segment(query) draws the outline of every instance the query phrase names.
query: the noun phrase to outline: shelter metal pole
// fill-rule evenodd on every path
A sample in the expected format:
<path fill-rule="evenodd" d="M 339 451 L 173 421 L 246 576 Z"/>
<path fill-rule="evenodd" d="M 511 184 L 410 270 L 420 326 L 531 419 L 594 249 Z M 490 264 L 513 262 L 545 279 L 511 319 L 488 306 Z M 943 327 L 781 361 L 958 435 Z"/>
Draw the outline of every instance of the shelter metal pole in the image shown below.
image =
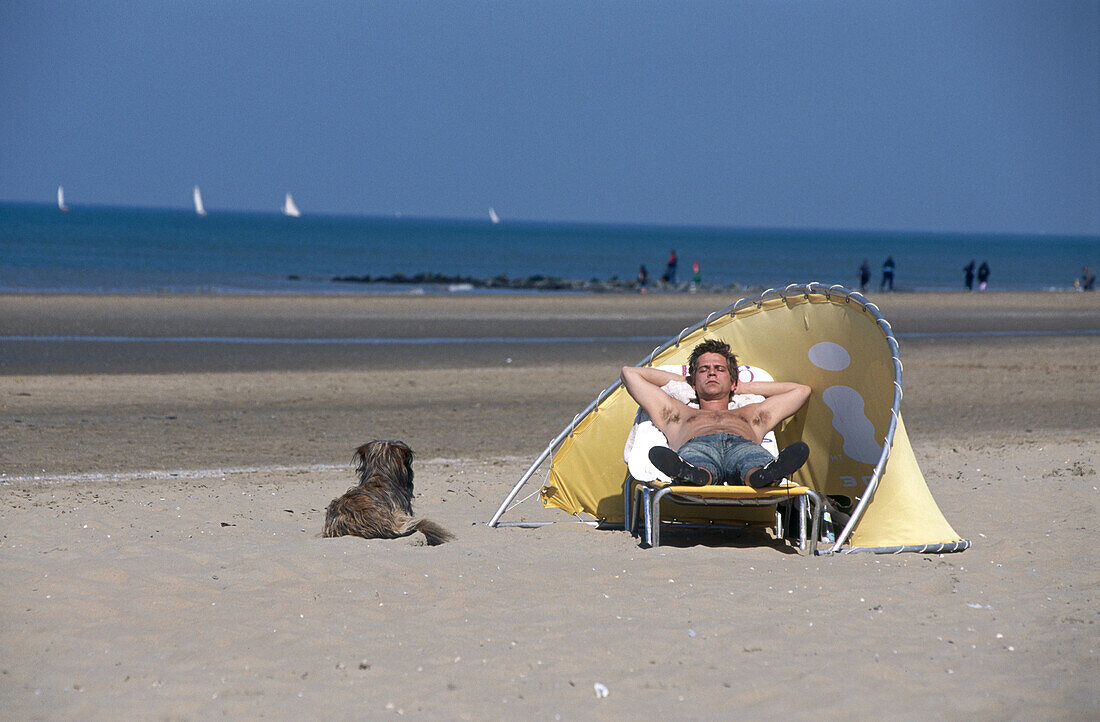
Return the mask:
<path fill-rule="evenodd" d="M 622 382 L 617 381 L 608 387 L 582 411 L 578 414 L 574 418 L 544 450 L 532 464 L 506 497 L 490 520 L 487 525 L 491 527 L 498 526 L 500 517 L 504 514 L 508 506 L 518 494 L 520 490 L 543 463 L 575 428 L 578 422 L 584 418 L 615 390 Z"/>
<path fill-rule="evenodd" d="M 504 500 L 488 523 L 488 526 L 493 527 L 498 526 L 500 518 L 508 506 L 518 494 L 520 490 L 551 453 L 557 444 L 566 432 L 562 432 L 562 434 L 543 451 L 531 466 L 520 479 Z"/>

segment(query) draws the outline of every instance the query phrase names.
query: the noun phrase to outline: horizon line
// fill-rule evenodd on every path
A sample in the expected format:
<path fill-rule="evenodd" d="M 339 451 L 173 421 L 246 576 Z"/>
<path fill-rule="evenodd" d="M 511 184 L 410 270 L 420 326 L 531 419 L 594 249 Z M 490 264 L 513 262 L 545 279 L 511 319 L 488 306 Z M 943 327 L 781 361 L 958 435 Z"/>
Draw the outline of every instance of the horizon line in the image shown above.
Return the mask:
<path fill-rule="evenodd" d="M 1100 239 L 1100 229 L 1094 232 L 995 230 L 943 230 L 851 227 L 732 225 L 626 221 L 556 220 L 516 218 L 508 218 L 496 223 L 483 216 L 408 215 L 398 212 L 388 214 L 320 211 L 302 214 L 296 221 L 318 218 L 474 224 L 500 228 L 510 226 L 517 227 L 554 226 L 612 228 L 661 229 L 671 231 L 720 232 L 740 231 L 798 233 L 875 234 L 934 236 L 961 236 L 1011 238 L 1051 237 L 1060 238 Z M 68 212 L 80 209 L 166 212 L 196 215 L 190 205 L 166 206 L 125 205 L 97 203 L 72 203 L 65 199 Z M 274 209 L 206 208 L 206 216 L 235 215 L 284 216 L 277 204 Z M 15 205 L 56 208 L 56 202 L 0 198 L 0 205 Z"/>

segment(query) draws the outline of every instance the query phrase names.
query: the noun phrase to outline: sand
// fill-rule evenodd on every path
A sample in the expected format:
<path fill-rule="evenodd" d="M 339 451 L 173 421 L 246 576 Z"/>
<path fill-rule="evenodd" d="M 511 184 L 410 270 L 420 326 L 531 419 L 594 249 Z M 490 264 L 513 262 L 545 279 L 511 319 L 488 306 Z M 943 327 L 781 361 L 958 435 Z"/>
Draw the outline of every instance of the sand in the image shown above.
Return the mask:
<path fill-rule="evenodd" d="M 0 296 L 0 509 L 1 697 L 5 718 L 376 718 L 391 714 L 452 719 L 665 717 L 720 718 L 786 714 L 924 719 L 1084 718 L 1100 716 L 1097 568 L 1093 546 L 1100 460 L 1100 296 L 1093 294 L 991 294 L 875 297 L 902 341 L 906 426 L 928 485 L 948 520 L 974 547 L 962 553 L 805 557 L 761 531 L 688 538 L 665 534 L 665 546 L 651 551 L 622 531 L 593 529 L 528 499 L 509 518 L 563 521 L 541 529 L 487 528 L 483 523 L 544 445 L 627 364 L 644 357 L 663 338 L 736 299 L 712 296 L 226 297 Z M 415 538 L 394 541 L 318 538 L 325 505 L 351 483 L 350 452 L 369 438 L 404 438 L 416 451 L 416 511 L 456 532 L 455 542 L 428 548 Z M 173 341 L 92 343 L 63 336 L 179 336 Z M 236 345 L 182 339 L 240 336 Z M 27 335 L 55 337 L 50 341 L 13 341 Z"/>

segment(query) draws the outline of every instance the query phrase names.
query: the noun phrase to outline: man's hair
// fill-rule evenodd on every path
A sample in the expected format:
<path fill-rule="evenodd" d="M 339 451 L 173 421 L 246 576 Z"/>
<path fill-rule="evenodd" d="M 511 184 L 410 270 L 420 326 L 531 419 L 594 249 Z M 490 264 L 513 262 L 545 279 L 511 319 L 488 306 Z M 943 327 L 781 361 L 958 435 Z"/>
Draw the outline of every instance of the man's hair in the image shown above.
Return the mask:
<path fill-rule="evenodd" d="M 698 344 L 693 350 L 690 356 L 688 366 L 688 377 L 694 380 L 697 363 L 700 356 L 706 353 L 720 354 L 726 358 L 728 369 L 735 382 L 737 378 L 737 358 L 728 344 L 716 339 L 707 339 Z"/>

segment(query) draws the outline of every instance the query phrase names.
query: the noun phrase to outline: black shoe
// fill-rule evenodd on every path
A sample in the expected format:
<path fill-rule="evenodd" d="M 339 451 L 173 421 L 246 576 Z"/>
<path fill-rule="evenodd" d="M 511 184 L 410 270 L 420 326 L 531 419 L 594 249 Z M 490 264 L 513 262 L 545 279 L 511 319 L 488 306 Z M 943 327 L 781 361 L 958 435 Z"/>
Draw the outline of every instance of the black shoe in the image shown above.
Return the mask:
<path fill-rule="evenodd" d="M 809 457 L 809 447 L 803 442 L 799 441 L 791 444 L 780 451 L 778 458 L 753 473 L 748 480 L 748 485 L 754 488 L 760 488 L 772 485 L 787 477 L 802 467 Z"/>
<path fill-rule="evenodd" d="M 668 447 L 660 446 L 651 447 L 648 455 L 650 460 L 656 468 L 676 481 L 681 481 L 691 485 L 703 486 L 711 483 L 711 475 L 707 470 L 693 465 L 685 461 L 675 452 Z"/>

